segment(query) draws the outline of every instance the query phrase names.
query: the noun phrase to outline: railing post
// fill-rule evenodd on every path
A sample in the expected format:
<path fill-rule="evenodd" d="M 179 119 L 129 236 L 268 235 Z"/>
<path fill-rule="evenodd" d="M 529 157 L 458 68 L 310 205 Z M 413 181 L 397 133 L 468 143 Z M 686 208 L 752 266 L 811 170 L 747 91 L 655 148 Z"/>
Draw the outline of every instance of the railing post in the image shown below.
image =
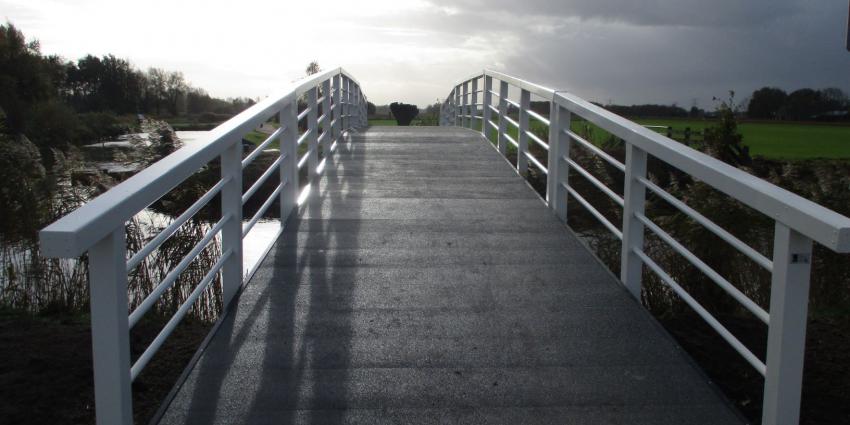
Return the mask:
<path fill-rule="evenodd" d="M 467 81 L 462 84 L 462 106 L 463 104 L 462 113 L 462 127 L 469 128 L 470 115 L 469 100 L 469 82 Z"/>
<path fill-rule="evenodd" d="M 342 84 L 340 89 L 341 93 L 341 119 L 342 131 L 346 131 L 349 127 L 349 99 L 348 93 L 349 81 L 350 81 L 347 77 L 343 75 L 342 78 Z"/>
<path fill-rule="evenodd" d="M 110 425 L 114 424 L 129 425 L 133 423 L 130 367 L 130 356 L 128 314 L 128 292 L 125 256 L 126 249 L 125 230 L 122 226 L 108 235 L 89 250 L 89 270 L 91 325 L 93 360 L 96 419 L 98 425 Z"/>
<path fill-rule="evenodd" d="M 485 74 L 484 77 L 484 82 L 482 108 L 482 114 L 483 118 L 482 123 L 482 133 L 489 142 L 492 129 L 489 122 L 491 121 L 492 113 L 490 106 L 492 103 L 492 77 Z"/>
<path fill-rule="evenodd" d="M 478 117 L 478 92 L 478 78 L 473 78 L 472 83 L 470 109 L 470 128 L 474 129 L 478 122 L 475 117 Z"/>
<path fill-rule="evenodd" d="M 804 360 L 811 264 L 812 240 L 781 223 L 776 222 L 773 255 L 773 265 L 770 306 L 770 320 L 768 336 L 762 423 L 766 425 L 798 424 L 799 418 Z"/>
<path fill-rule="evenodd" d="M 645 201 L 645 187 L 637 178 L 645 178 L 647 169 L 647 153 L 627 141 L 626 152 L 624 186 L 624 202 L 622 231 L 623 235 L 621 247 L 621 281 L 624 285 L 637 300 L 641 299 L 642 260 L 634 252 L 634 248 L 643 250 L 644 240 L 644 224 L 636 218 L 635 213 L 644 213 Z"/>
<path fill-rule="evenodd" d="M 568 184 L 569 169 L 567 162 L 561 158 L 570 156 L 571 137 L 561 130 L 570 128 L 571 112 L 560 106 L 553 99 L 550 103 L 549 153 L 548 158 L 547 193 L 547 201 L 557 217 L 566 223 L 567 217 L 567 189 L 563 186 Z"/>
<path fill-rule="evenodd" d="M 281 226 L 285 223 L 290 214 L 294 211 L 297 206 L 297 201 L 299 186 L 299 175 L 297 165 L 298 160 L 297 155 L 297 147 L 296 145 L 298 136 L 297 109 L 297 101 L 293 100 L 280 111 L 280 124 L 286 126 L 280 137 L 280 150 L 282 155 L 286 155 L 280 166 L 280 181 L 286 183 L 280 193 L 280 216 Z"/>
<path fill-rule="evenodd" d="M 232 254 L 223 265 L 221 277 L 222 283 L 223 307 L 227 307 L 241 286 L 243 277 L 242 236 L 242 168 L 241 164 L 242 156 L 242 146 L 241 141 L 237 139 L 221 154 L 221 175 L 222 179 L 230 177 L 230 181 L 221 189 L 221 205 L 222 217 L 231 216 L 221 230 L 222 244 L 222 253 L 232 249 Z"/>
<path fill-rule="evenodd" d="M 319 162 L 318 157 L 318 148 L 317 144 L 318 138 L 317 111 L 317 88 L 313 87 L 307 91 L 308 106 L 309 110 L 307 116 L 308 130 L 310 133 L 306 140 L 308 148 L 308 161 L 307 165 L 309 170 L 308 172 L 309 180 L 312 182 L 317 175 L 317 170 Z"/>
<path fill-rule="evenodd" d="M 506 155 L 507 151 L 507 140 L 505 137 L 505 133 L 507 129 L 507 122 L 504 118 L 507 114 L 507 105 L 508 83 L 504 81 L 500 81 L 499 101 L 498 114 L 499 118 L 498 127 L 498 150 L 502 155 Z"/>
<path fill-rule="evenodd" d="M 461 85 L 455 86 L 455 100 L 454 123 L 455 126 L 462 126 L 462 119 L 461 114 L 462 116 L 461 92 Z"/>
<path fill-rule="evenodd" d="M 321 86 L 323 95 L 322 110 L 324 117 L 321 126 L 323 137 L 321 145 L 323 157 L 327 158 L 330 157 L 330 147 L 333 140 L 332 137 L 332 133 L 330 130 L 330 124 L 332 116 L 331 109 L 330 79 L 323 81 Z"/>
<path fill-rule="evenodd" d="M 517 169 L 520 174 L 523 174 L 527 172 L 527 165 L 528 161 L 525 155 L 528 150 L 528 137 L 526 133 L 529 127 L 529 119 L 528 110 L 530 107 L 530 92 L 524 89 L 522 89 L 520 97 L 520 107 L 518 119 L 519 128 L 518 131 L 518 139 L 517 141 L 519 146 L 517 156 Z"/>
<path fill-rule="evenodd" d="M 337 142 L 342 134 L 340 130 L 341 124 L 340 117 L 341 107 L 340 103 L 341 99 L 341 74 L 336 74 L 333 78 L 333 85 L 334 89 L 333 94 L 333 103 L 332 114 L 333 118 L 332 131 L 332 141 Z"/>

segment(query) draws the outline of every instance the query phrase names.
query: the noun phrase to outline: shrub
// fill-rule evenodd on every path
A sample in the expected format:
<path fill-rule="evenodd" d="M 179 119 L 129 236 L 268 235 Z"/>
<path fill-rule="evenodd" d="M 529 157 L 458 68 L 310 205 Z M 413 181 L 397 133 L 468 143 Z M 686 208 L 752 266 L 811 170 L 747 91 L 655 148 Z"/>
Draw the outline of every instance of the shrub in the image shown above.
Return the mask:
<path fill-rule="evenodd" d="M 390 104 L 390 109 L 397 122 L 398 126 L 409 126 L 412 120 L 417 116 L 419 112 L 418 108 L 414 105 L 395 102 Z"/>

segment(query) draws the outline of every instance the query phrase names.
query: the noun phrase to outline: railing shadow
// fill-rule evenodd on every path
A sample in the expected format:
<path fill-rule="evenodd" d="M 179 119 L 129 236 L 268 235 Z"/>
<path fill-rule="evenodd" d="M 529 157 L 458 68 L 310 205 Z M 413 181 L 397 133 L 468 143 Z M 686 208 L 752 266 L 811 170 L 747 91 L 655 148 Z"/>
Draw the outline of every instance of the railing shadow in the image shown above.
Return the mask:
<path fill-rule="evenodd" d="M 336 153 L 328 157 L 324 175 L 311 185 L 311 194 L 296 216 L 290 217 L 281 235 L 219 329 L 198 368 L 197 379 L 188 409 L 193 423 L 213 423 L 224 415 L 238 414 L 234 419 L 245 422 L 274 419 L 276 423 L 340 423 L 343 419 L 339 410 L 348 404 L 347 382 L 351 351 L 354 267 L 335 267 L 336 247 L 356 247 L 358 243 L 358 220 L 348 220 L 343 229 L 337 229 L 330 213 L 342 203 L 348 211 L 360 209 L 361 194 L 353 192 L 345 174 L 335 172 L 336 164 L 349 166 L 363 163 L 364 145 L 356 143 L 357 136 L 349 132 L 348 141 L 337 145 Z M 334 230 L 344 230 L 342 237 Z"/>

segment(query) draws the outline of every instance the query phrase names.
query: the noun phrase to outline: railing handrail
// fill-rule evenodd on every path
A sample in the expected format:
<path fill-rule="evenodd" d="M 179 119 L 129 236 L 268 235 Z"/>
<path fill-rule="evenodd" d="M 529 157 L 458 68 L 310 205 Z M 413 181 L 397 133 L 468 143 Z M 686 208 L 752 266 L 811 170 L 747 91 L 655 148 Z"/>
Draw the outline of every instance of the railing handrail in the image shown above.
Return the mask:
<path fill-rule="evenodd" d="M 355 79 L 340 66 L 294 82 L 274 96 L 264 99 L 211 130 L 198 141 L 183 147 L 151 165 L 43 229 L 39 234 L 41 253 L 48 257 L 70 258 L 79 256 L 119 226 L 123 226 L 126 221 L 167 193 L 234 143 L 238 143 L 242 135 L 266 120 L 285 105 L 328 78 L 339 73 L 359 85 Z"/>
<path fill-rule="evenodd" d="M 626 140 L 652 155 L 707 183 L 716 189 L 769 217 L 784 224 L 836 252 L 843 253 L 850 252 L 850 219 L 818 204 L 685 145 L 668 138 L 566 91 L 555 90 L 501 72 L 486 69 L 458 82 L 454 88 L 475 79 L 489 76 L 534 94 L 542 98 L 574 111 L 580 116 L 619 138 Z"/>
<path fill-rule="evenodd" d="M 651 130 L 569 93 L 557 91 L 553 100 L 562 106 L 575 111 L 582 117 L 610 133 L 635 145 L 648 153 L 705 182 L 716 189 L 752 208 L 792 228 L 836 252 L 850 252 L 850 219 L 838 213 L 717 159 Z"/>

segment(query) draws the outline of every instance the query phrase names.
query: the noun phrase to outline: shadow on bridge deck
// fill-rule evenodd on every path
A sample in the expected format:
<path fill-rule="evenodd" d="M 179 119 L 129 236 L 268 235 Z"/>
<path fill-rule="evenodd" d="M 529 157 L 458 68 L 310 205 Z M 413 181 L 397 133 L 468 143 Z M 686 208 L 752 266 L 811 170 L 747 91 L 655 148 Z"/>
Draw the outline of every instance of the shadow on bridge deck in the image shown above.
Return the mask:
<path fill-rule="evenodd" d="M 548 423 L 709 424 L 740 423 L 740 419 L 672 340 L 554 216 L 501 156 L 477 133 L 464 129 L 383 127 L 354 135 L 351 143 L 342 144 L 316 190 L 321 192 L 300 209 L 241 295 L 162 417 L 161 424 L 306 423 L 487 423 L 522 424 Z"/>

